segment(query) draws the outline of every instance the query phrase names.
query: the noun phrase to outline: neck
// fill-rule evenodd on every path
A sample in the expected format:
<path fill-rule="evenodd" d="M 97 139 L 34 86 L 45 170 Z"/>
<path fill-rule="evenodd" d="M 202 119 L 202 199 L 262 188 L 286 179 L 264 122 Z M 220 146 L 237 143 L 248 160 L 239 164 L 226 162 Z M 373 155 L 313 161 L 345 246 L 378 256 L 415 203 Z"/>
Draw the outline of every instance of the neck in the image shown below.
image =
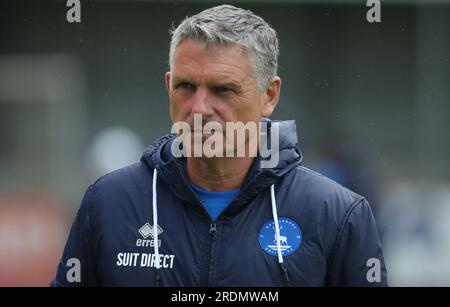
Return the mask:
<path fill-rule="evenodd" d="M 249 169 L 254 159 L 253 157 L 244 157 L 240 158 L 187 158 L 187 169 L 188 175 L 193 183 L 203 189 L 210 191 L 223 191 L 236 189 L 240 189 L 243 184 Z"/>

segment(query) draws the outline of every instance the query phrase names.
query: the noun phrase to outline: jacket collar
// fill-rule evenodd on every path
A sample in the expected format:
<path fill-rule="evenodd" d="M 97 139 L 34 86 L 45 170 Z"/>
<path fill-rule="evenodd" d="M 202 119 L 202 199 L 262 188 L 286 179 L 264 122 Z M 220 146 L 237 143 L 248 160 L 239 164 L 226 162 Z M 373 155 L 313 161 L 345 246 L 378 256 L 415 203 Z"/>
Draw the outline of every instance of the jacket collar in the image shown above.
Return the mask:
<path fill-rule="evenodd" d="M 303 156 L 297 145 L 297 137 L 295 121 L 274 121 L 266 120 L 268 123 L 268 133 L 270 134 L 272 130 L 272 125 L 279 125 L 279 163 L 273 168 L 261 168 L 261 164 L 262 158 L 258 155 L 255 159 L 249 171 L 239 194 L 225 211 L 222 213 L 221 218 L 230 218 L 238 212 L 258 194 L 262 191 L 268 188 L 291 169 L 302 163 Z M 167 183 L 176 197 L 192 206 L 198 212 L 205 217 L 209 219 L 209 215 L 200 203 L 200 201 L 189 185 L 189 180 L 186 169 L 186 158 L 183 157 L 179 158 L 173 156 L 171 152 L 171 144 L 176 139 L 176 134 L 169 134 L 160 138 L 147 147 L 140 160 L 148 165 L 151 169 L 156 168 L 158 173 L 158 178 Z"/>

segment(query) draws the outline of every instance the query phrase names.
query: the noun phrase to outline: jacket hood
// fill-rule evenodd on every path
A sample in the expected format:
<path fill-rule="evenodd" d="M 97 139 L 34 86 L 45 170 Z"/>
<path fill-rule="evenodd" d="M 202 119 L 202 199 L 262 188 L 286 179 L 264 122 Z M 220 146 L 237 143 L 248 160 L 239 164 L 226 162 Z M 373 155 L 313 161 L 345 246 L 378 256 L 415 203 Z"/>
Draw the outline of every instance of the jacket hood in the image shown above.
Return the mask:
<path fill-rule="evenodd" d="M 268 119 L 262 119 L 269 124 L 267 132 L 270 138 L 274 125 L 278 125 L 279 135 L 279 160 L 277 165 L 272 168 L 261 168 L 261 162 L 266 160 L 259 155 L 256 157 L 249 171 L 239 194 L 230 206 L 224 211 L 223 215 L 232 214 L 249 200 L 250 200 L 263 190 L 268 188 L 287 172 L 296 166 L 301 164 L 303 156 L 300 150 L 297 146 L 298 142 L 296 130 L 296 125 L 294 120 L 284 121 L 272 121 Z M 162 180 L 168 184 L 176 196 L 190 203 L 198 203 L 198 199 L 189 184 L 189 180 L 186 169 L 186 157 L 174 157 L 171 151 L 171 145 L 177 135 L 175 134 L 168 134 L 155 141 L 145 149 L 141 159 L 151 169 L 157 168 L 158 178 Z"/>

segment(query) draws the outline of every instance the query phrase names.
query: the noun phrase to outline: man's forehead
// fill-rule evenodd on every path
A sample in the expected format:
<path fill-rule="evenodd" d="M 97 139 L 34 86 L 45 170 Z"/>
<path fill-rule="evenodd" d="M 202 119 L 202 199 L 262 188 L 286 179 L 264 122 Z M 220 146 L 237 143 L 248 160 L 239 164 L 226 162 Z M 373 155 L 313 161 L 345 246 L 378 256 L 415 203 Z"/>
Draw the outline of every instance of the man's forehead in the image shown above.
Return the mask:
<path fill-rule="evenodd" d="M 196 39 L 186 38 L 181 41 L 175 49 L 174 54 L 182 54 L 184 55 L 188 52 L 194 53 L 197 52 L 201 52 L 210 55 L 226 52 L 232 52 L 236 55 L 240 55 L 244 57 L 248 56 L 248 52 L 246 48 L 239 44 L 235 43 L 225 43 L 227 42 L 219 43 L 207 43 L 203 41 Z"/>
<path fill-rule="evenodd" d="M 251 65 L 249 55 L 239 45 L 218 45 L 208 46 L 204 43 L 191 40 L 185 40 L 177 46 L 174 56 L 172 70 L 173 77 L 187 78 L 191 78 L 202 74 L 221 79 L 239 79 L 247 75 L 251 70 Z"/>

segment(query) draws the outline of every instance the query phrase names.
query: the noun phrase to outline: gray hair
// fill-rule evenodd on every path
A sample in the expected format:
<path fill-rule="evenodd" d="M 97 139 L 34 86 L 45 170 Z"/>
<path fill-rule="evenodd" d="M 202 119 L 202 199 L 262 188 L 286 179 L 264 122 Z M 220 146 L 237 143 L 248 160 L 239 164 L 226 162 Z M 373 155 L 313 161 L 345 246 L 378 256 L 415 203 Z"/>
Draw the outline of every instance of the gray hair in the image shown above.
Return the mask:
<path fill-rule="evenodd" d="M 207 46 L 216 45 L 224 45 L 237 44 L 247 51 L 250 57 L 254 74 L 260 91 L 264 91 L 267 87 L 272 79 L 277 74 L 277 70 L 279 51 L 277 33 L 266 21 L 249 10 L 246 10 L 229 5 L 221 5 L 210 8 L 190 17 L 186 17 L 176 29 L 171 31 L 171 37 L 169 58 L 170 68 L 172 71 L 174 53 L 177 46 L 185 39 L 194 39 L 206 43 Z"/>

